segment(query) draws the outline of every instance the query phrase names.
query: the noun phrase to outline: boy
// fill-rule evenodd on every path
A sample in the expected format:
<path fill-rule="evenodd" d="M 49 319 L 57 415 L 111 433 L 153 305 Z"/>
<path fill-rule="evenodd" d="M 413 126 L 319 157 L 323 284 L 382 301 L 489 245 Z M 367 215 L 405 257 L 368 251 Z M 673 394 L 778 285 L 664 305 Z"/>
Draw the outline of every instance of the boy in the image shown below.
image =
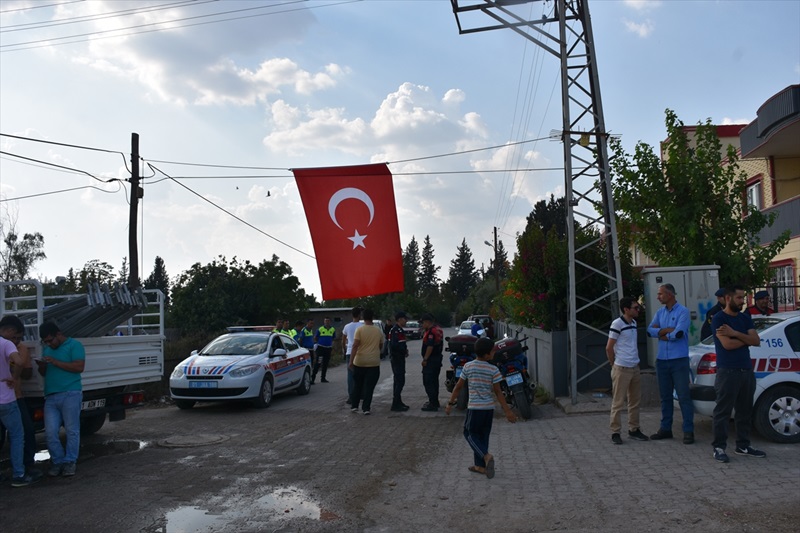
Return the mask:
<path fill-rule="evenodd" d="M 444 411 L 449 415 L 466 380 L 469 392 L 468 408 L 464 426 L 464 436 L 474 453 L 474 465 L 467 468 L 472 472 L 485 474 L 489 478 L 493 478 L 495 473 L 494 458 L 488 451 L 489 440 L 494 413 L 494 394 L 500 403 L 509 422 L 516 423 L 516 417 L 506 402 L 499 383 L 503 378 L 498 368 L 489 361 L 493 358 L 495 350 L 494 342 L 484 337 L 477 340 L 475 347 L 476 359 L 466 364 Z"/>

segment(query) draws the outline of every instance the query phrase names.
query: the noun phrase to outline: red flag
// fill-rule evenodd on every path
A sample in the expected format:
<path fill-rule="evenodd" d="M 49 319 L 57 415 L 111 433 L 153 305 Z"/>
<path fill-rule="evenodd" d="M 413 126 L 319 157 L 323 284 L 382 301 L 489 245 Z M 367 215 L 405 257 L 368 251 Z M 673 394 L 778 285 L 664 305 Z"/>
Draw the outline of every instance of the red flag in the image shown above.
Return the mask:
<path fill-rule="evenodd" d="M 400 292 L 404 289 L 402 255 L 391 173 L 385 163 L 359 166 L 304 169 L 293 169 L 309 226 L 315 252 L 324 300 L 353 298 L 391 292 Z"/>

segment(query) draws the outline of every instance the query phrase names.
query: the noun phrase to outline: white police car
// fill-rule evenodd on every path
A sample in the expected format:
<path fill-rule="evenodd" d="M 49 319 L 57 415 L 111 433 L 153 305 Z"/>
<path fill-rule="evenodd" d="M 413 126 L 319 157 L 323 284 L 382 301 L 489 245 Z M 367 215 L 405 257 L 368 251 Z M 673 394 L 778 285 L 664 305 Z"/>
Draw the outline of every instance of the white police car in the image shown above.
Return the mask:
<path fill-rule="evenodd" d="M 751 358 L 756 379 L 756 390 L 754 396 L 754 427 L 764 437 L 776 442 L 787 443 L 800 443 L 800 312 L 775 313 L 769 316 L 757 315 L 753 317 L 754 326 L 761 340 L 760 346 L 750 347 Z M 712 336 L 690 347 L 690 364 L 692 376 L 691 394 L 696 412 L 711 417 L 715 404 L 714 382 L 716 371 L 716 355 Z"/>
<path fill-rule="evenodd" d="M 191 409 L 197 401 L 251 400 L 257 408 L 268 407 L 275 393 L 294 390 L 302 396 L 309 393 L 311 386 L 311 358 L 309 352 L 288 336 L 271 331 L 271 326 L 229 327 L 229 333 L 219 336 L 201 350 L 192 352 L 190 356 L 177 365 L 170 377 L 170 395 L 180 409 Z"/>

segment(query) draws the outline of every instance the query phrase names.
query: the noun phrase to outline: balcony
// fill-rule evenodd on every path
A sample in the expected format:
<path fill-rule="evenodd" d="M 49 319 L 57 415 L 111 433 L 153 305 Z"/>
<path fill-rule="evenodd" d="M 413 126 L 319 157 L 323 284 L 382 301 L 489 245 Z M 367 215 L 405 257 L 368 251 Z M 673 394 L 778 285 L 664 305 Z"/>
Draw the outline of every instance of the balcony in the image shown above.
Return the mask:
<path fill-rule="evenodd" d="M 768 100 L 758 109 L 757 118 L 740 132 L 740 141 L 742 158 L 775 158 L 800 157 L 800 99 L 800 85 L 793 85 L 776 94 Z"/>

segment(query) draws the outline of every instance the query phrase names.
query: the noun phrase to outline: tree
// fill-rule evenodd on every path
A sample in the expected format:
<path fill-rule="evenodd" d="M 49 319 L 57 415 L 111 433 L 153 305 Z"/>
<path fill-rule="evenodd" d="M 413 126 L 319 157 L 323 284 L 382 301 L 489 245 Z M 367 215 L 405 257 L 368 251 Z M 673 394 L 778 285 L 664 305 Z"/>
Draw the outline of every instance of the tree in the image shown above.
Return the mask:
<path fill-rule="evenodd" d="M 507 252 L 503 244 L 502 240 L 498 240 L 498 245 L 496 253 L 496 256 L 491 259 L 489 268 L 485 272 L 484 277 L 494 279 L 496 269 L 497 273 L 498 279 L 502 280 L 508 277 L 509 265 Z"/>
<path fill-rule="evenodd" d="M 169 280 L 163 259 L 156 255 L 153 270 L 151 273 L 146 279 L 144 283 L 144 288 L 149 289 L 159 289 L 164 295 L 165 306 L 169 306 L 170 298 L 169 292 L 170 288 L 170 284 Z"/>
<path fill-rule="evenodd" d="M 78 289 L 82 292 L 86 291 L 90 284 L 96 282 L 100 284 L 109 283 L 113 282 L 114 278 L 113 269 L 112 265 L 106 262 L 94 259 L 86 262 L 83 268 L 78 275 Z"/>
<path fill-rule="evenodd" d="M 450 262 L 449 277 L 447 283 L 447 287 L 455 299 L 454 303 L 462 301 L 466 299 L 472 289 L 478 284 L 479 278 L 471 251 L 464 238 L 461 244 L 457 249 L 456 257 Z"/>
<path fill-rule="evenodd" d="M 440 280 L 438 277 L 438 272 L 441 267 L 434 265 L 434 250 L 429 235 L 426 235 L 421 256 L 419 287 L 419 296 L 429 304 L 434 297 L 438 296 Z"/>
<path fill-rule="evenodd" d="M 767 281 L 769 262 L 789 241 L 788 231 L 767 245 L 761 245 L 758 232 L 774 223 L 776 214 L 765 215 L 744 205 L 747 174 L 739 169 L 739 157 L 734 146 L 723 147 L 710 120 L 698 124 L 692 139 L 674 112 L 666 109 L 667 140 L 661 146 L 662 157 L 649 145 L 638 142 L 633 156 L 624 151 L 619 140 L 612 138 L 610 144 L 613 155 L 611 165 L 615 178 L 612 189 L 619 225 L 630 234 L 642 251 L 661 266 L 717 264 L 721 267 L 720 280 L 723 285 L 740 284 L 751 287 L 763 285 Z"/>
<path fill-rule="evenodd" d="M 28 278 L 35 263 L 47 257 L 43 250 L 44 244 L 44 239 L 40 232 L 26 233 L 20 238 L 16 231 L 11 230 L 3 235 L 3 242 L 4 246 L 0 254 L 0 275 L 3 281 L 20 280 Z"/>
<path fill-rule="evenodd" d="M 117 280 L 118 278 L 119 283 L 126 284 L 128 283 L 129 273 L 129 267 L 127 255 L 122 258 L 122 265 L 118 273 Z"/>
<path fill-rule="evenodd" d="M 414 236 L 412 238 L 403 253 L 404 288 L 405 287 L 404 293 L 415 298 L 419 296 L 419 286 L 420 270 L 421 264 L 419 246 Z"/>

